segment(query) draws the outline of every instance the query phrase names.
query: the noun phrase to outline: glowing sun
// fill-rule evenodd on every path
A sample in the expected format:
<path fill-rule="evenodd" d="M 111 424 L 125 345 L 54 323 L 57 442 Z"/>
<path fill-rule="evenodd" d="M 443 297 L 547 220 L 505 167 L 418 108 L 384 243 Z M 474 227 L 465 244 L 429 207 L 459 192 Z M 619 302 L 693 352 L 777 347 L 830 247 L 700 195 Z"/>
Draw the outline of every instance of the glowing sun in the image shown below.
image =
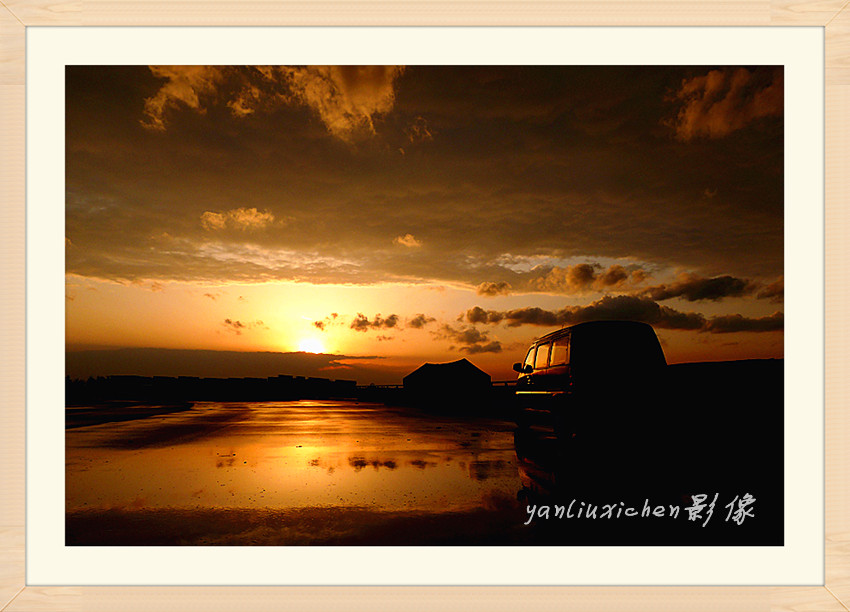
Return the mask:
<path fill-rule="evenodd" d="M 323 353 L 325 349 L 321 341 L 317 339 L 304 339 L 299 342 L 299 351 L 310 353 Z"/>

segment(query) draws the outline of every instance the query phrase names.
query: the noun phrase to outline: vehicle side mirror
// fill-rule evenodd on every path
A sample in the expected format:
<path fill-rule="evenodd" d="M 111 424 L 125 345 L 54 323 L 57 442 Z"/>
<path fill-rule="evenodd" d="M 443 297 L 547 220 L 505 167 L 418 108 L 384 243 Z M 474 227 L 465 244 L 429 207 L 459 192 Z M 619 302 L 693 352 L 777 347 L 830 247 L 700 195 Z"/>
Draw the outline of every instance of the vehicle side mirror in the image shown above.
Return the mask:
<path fill-rule="evenodd" d="M 522 363 L 513 363 L 513 370 L 519 373 L 530 373 L 532 370 L 531 366 L 527 366 Z"/>

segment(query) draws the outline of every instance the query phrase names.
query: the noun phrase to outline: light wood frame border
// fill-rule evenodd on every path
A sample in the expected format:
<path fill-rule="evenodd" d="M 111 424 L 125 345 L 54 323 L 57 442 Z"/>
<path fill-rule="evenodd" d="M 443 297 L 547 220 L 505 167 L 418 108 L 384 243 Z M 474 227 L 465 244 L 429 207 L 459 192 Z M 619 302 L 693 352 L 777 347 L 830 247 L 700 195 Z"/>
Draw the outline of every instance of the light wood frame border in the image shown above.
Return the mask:
<path fill-rule="evenodd" d="M 459 0 L 284 1 L 279 0 L 0 0 L 0 279 L 0 510 L 0 611 L 73 610 L 323 610 L 327 611 L 418 610 L 665 610 L 777 610 L 850 612 L 850 419 L 844 410 L 850 381 L 844 374 L 850 358 L 850 283 L 845 270 L 850 253 L 850 217 L 848 211 L 850 166 L 850 0 Z M 25 239 L 25 27 L 42 26 L 164 25 L 649 25 L 819 26 L 825 28 L 825 158 L 826 162 L 825 217 L 825 364 L 826 533 L 825 586 L 811 587 L 29 587 L 25 583 Z"/>

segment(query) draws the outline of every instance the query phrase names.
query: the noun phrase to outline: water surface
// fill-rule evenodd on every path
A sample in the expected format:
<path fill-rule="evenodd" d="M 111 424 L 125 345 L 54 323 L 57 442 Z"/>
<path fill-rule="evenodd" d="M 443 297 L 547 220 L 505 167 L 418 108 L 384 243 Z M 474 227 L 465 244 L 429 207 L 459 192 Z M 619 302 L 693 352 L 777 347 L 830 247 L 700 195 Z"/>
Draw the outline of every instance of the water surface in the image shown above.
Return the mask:
<path fill-rule="evenodd" d="M 303 401 L 252 403 L 196 403 L 193 409 L 66 430 L 66 506 L 69 543 L 140 543 L 125 522 L 144 523 L 149 538 L 141 543 L 167 543 L 164 533 L 183 542 L 182 537 L 237 538 L 251 523 L 280 528 L 267 543 L 314 543 L 341 537 L 363 537 L 367 530 L 383 544 L 382 524 L 386 535 L 394 531 L 388 524 L 401 518 L 444 520 L 482 514 L 493 519 L 494 531 L 507 510 L 516 524 L 516 494 L 522 488 L 517 470 L 511 422 L 428 415 L 408 409 L 352 402 L 307 400 Z M 204 533 L 203 522 L 211 524 L 210 533 Z"/>

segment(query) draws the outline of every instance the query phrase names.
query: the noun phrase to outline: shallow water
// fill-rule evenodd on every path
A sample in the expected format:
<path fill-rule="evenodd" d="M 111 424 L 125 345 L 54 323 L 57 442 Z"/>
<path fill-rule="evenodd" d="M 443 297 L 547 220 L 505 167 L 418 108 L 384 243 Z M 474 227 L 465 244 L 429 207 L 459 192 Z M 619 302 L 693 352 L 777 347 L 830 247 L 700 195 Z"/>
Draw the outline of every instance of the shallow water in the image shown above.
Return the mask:
<path fill-rule="evenodd" d="M 256 403 L 198 403 L 190 410 L 135 420 L 68 429 L 66 440 L 66 508 L 69 512 L 97 509 L 223 509 L 368 508 L 436 513 L 477 508 L 493 497 L 515 497 L 520 488 L 510 423 L 486 419 L 459 420 L 418 414 L 406 409 L 338 401 L 296 401 Z"/>
<path fill-rule="evenodd" d="M 84 425 L 70 414 L 66 431 L 66 545 L 544 545 L 659 544 L 667 545 L 782 544 L 781 463 L 776 455 L 757 448 L 745 465 L 706 463 L 712 471 L 701 474 L 692 468 L 670 471 L 670 465 L 622 453 L 604 469 L 593 455 L 564 457 L 565 448 L 552 434 L 529 432 L 514 436 L 514 423 L 496 419 L 438 416 L 404 408 L 355 402 L 311 401 L 240 403 L 197 403 L 193 406 L 146 407 L 128 421 L 129 406 L 118 408 L 115 415 L 98 413 L 108 408 L 84 407 L 68 409 L 94 412 L 83 417 L 102 424 Z M 743 528 L 718 518 L 708 530 L 689 520 L 529 520 L 529 504 L 575 503 L 632 505 L 640 509 L 643 503 L 684 505 L 695 490 L 722 493 L 723 499 L 746 490 L 758 499 L 760 513 Z"/>

